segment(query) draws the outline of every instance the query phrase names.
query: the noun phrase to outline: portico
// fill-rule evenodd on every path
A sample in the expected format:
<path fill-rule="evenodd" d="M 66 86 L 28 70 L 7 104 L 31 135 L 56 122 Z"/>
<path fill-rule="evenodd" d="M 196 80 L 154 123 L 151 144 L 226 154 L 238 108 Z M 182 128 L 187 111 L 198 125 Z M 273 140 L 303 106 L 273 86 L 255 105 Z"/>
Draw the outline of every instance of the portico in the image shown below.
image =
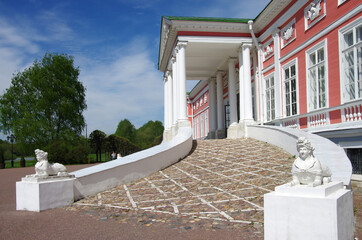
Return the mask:
<path fill-rule="evenodd" d="M 177 134 L 177 128 L 185 126 L 191 126 L 187 114 L 186 80 L 200 80 L 202 84 L 208 85 L 209 93 L 208 99 L 209 103 L 207 115 L 209 123 L 209 129 L 203 134 L 209 138 L 236 138 L 244 136 L 244 124 L 254 122 L 252 104 L 251 72 L 250 55 L 253 47 L 247 19 L 233 19 L 223 22 L 204 21 L 204 19 L 163 17 L 162 21 L 161 42 L 160 46 L 159 69 L 164 72 L 165 120 L 165 141 L 169 140 Z M 227 104 L 230 114 L 230 119 L 228 129 L 225 123 L 225 108 Z"/>

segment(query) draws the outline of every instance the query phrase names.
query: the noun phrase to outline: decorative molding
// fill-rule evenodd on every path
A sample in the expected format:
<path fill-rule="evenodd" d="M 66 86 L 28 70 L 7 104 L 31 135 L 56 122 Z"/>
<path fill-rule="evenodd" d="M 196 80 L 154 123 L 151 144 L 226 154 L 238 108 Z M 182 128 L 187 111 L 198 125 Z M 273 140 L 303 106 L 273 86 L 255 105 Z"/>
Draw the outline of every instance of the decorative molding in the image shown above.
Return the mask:
<path fill-rule="evenodd" d="M 304 9 L 305 29 L 306 30 L 307 30 L 313 26 L 322 19 L 326 16 L 326 5 L 325 0 L 314 0 Z"/>
<path fill-rule="evenodd" d="M 339 19 L 334 22 L 330 25 L 321 31 L 317 34 L 307 40 L 282 57 L 280 58 L 280 62 L 282 62 L 289 58 L 293 55 L 304 49 L 306 47 L 322 37 L 349 19 L 358 14 L 362 11 L 362 4 L 352 10 Z"/>
<path fill-rule="evenodd" d="M 347 0 L 338 0 L 338 6 L 344 3 L 345 2 L 349 1 Z"/>
<path fill-rule="evenodd" d="M 287 24 L 281 31 L 281 48 L 283 48 L 296 39 L 296 22 L 295 18 Z"/>
<path fill-rule="evenodd" d="M 263 46 L 262 48 L 263 54 L 263 61 L 265 61 L 272 57 L 274 54 L 274 42 L 272 37 L 271 39 L 266 42 Z"/>

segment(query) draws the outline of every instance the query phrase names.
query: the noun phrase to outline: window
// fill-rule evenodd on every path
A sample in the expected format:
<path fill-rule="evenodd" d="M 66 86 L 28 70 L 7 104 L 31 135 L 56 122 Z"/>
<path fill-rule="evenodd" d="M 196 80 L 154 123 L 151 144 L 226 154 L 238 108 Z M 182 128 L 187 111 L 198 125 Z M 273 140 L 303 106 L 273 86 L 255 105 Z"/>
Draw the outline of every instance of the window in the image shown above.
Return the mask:
<path fill-rule="evenodd" d="M 274 91 L 275 93 L 274 86 L 274 75 L 266 77 L 265 81 L 265 85 L 266 107 L 266 115 L 267 121 L 271 121 L 271 120 L 275 119 L 275 96 Z"/>
<path fill-rule="evenodd" d="M 298 113 L 297 106 L 297 82 L 296 75 L 297 77 L 296 70 L 296 63 L 297 62 L 293 61 L 284 67 L 283 68 L 283 74 L 284 88 L 285 108 L 285 115 L 288 116 L 296 115 Z"/>
<path fill-rule="evenodd" d="M 353 24 L 343 31 L 342 31 L 340 36 L 341 56 L 341 74 L 343 94 L 343 98 L 344 102 L 350 101 L 355 99 L 362 98 L 362 24 L 360 19 L 359 22 Z"/>
<path fill-rule="evenodd" d="M 308 105 L 309 111 L 317 109 L 327 107 L 327 72 L 326 65 L 327 67 L 326 44 L 326 40 L 315 46 L 311 49 L 307 51 L 307 57 L 306 55 L 307 65 L 307 71 L 308 101 Z"/>
<path fill-rule="evenodd" d="M 207 135 L 209 131 L 209 127 L 208 116 L 208 111 L 209 110 L 205 111 L 205 135 Z"/>
<path fill-rule="evenodd" d="M 199 137 L 204 137 L 204 113 L 201 113 L 201 136 Z"/>

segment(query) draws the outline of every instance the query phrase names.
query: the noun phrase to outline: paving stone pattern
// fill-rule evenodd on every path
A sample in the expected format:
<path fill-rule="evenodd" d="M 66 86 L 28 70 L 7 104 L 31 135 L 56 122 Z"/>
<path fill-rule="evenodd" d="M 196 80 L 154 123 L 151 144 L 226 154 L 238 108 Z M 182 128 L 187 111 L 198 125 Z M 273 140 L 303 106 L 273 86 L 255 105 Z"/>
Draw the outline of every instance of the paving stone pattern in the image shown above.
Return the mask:
<path fill-rule="evenodd" d="M 85 198 L 73 204 L 68 210 L 85 211 L 89 214 L 97 216 L 102 220 L 114 219 L 120 222 L 134 222 L 148 226 L 155 223 L 170 223 L 171 227 L 182 228 L 186 230 L 199 227 L 215 229 L 222 228 L 236 228 L 243 229 L 254 236 L 262 237 L 263 231 L 263 195 L 274 190 L 275 186 L 283 184 L 291 180 L 291 167 L 294 159 L 291 155 L 276 147 L 263 142 L 251 139 L 244 139 L 230 140 L 212 140 L 194 141 L 194 146 L 190 155 L 177 163 L 167 168 L 142 179 Z"/>

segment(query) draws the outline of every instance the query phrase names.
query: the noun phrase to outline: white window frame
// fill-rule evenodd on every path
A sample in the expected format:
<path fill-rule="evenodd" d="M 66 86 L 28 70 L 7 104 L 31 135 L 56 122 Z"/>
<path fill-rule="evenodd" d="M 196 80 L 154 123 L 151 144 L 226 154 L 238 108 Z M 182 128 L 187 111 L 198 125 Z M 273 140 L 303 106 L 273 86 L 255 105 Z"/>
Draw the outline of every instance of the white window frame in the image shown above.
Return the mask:
<path fill-rule="evenodd" d="M 204 132 L 205 134 L 204 127 L 204 113 L 201 113 L 200 125 L 202 126 L 200 126 L 201 132 L 201 137 L 204 137 Z"/>
<path fill-rule="evenodd" d="M 299 106 L 300 108 L 299 99 L 299 92 L 298 69 L 298 62 L 297 58 L 296 58 L 283 65 L 282 67 L 282 71 L 283 95 L 284 117 L 288 117 L 298 115 L 299 113 Z M 295 67 L 295 78 L 296 90 L 296 94 L 297 112 L 294 114 L 292 114 L 292 107 L 290 110 L 291 115 L 287 116 L 287 112 L 286 95 L 287 94 L 285 86 L 286 81 L 290 81 L 291 79 L 286 80 L 285 71 L 285 70 L 289 68 L 289 69 L 294 65 Z"/>
<path fill-rule="evenodd" d="M 263 80 L 264 85 L 265 103 L 264 115 L 267 122 L 274 120 L 276 116 L 276 102 L 275 85 L 275 76 L 274 72 L 264 77 L 264 82 Z M 271 87 L 267 88 L 267 84 L 266 83 L 268 79 L 270 81 L 271 78 L 273 78 L 274 84 L 273 83 L 274 101 L 274 119 L 272 116 L 272 110 L 271 101 L 269 104 L 267 96 L 267 91 L 271 91 Z M 268 104 L 270 108 L 270 118 L 268 118 Z"/>
<path fill-rule="evenodd" d="M 306 51 L 305 55 L 306 61 L 306 76 L 307 82 L 306 80 L 307 94 L 307 108 L 308 112 L 310 112 L 326 108 L 330 107 L 329 106 L 329 88 L 328 67 L 328 54 L 327 43 L 327 39 L 324 39 Z M 319 105 L 319 98 L 318 96 L 317 102 L 318 106 L 316 108 L 312 108 L 311 104 L 311 93 L 310 88 L 311 84 L 310 81 L 311 81 L 309 73 L 309 69 L 311 69 L 310 64 L 310 55 L 314 53 L 318 53 L 316 52 L 321 49 L 322 47 L 324 50 L 324 63 L 325 71 L 324 69 L 325 74 L 324 79 L 325 77 L 325 106 L 321 107 Z M 315 67 L 321 64 L 315 64 L 314 68 Z M 319 90 L 318 90 L 317 94 L 319 97 Z M 318 85 L 317 88 L 318 89 Z"/>
<path fill-rule="evenodd" d="M 358 98 L 357 95 L 357 83 L 356 79 L 354 83 L 355 85 L 355 98 L 353 99 L 347 99 L 345 95 L 345 86 L 346 81 L 343 61 L 344 57 L 344 35 L 352 30 L 353 31 L 353 35 L 354 39 L 356 36 L 356 28 L 362 25 L 362 16 L 351 23 L 347 25 L 339 30 L 339 55 L 340 75 L 341 103 L 344 103 L 362 99 L 362 93 Z M 354 44 L 346 49 L 352 49 L 354 53 L 354 73 L 355 79 L 358 74 L 357 67 L 357 54 L 356 52 L 357 46 L 362 44 L 362 42 L 358 43 L 360 44 L 355 43 L 356 39 L 355 39 L 354 40 Z M 362 88 L 362 86 L 359 87 Z"/>
<path fill-rule="evenodd" d="M 205 135 L 206 137 L 209 132 L 209 128 L 208 115 L 208 110 L 206 110 L 205 113 Z"/>

